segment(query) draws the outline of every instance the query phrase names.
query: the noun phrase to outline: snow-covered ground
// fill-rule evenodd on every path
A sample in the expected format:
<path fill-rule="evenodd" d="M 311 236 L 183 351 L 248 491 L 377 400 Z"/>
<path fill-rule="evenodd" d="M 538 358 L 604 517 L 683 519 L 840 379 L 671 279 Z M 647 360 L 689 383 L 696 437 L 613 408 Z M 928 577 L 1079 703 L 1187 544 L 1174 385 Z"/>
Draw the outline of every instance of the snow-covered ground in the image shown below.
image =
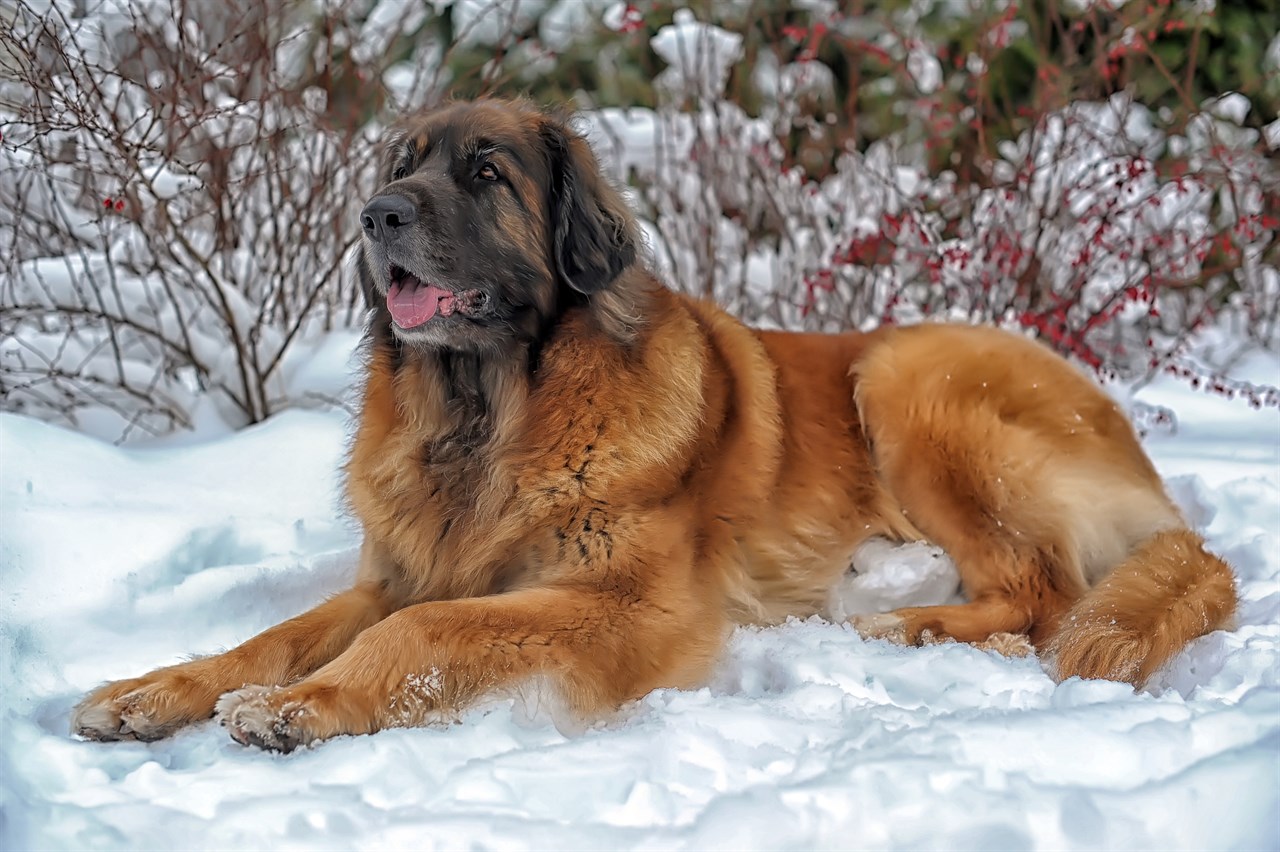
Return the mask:
<path fill-rule="evenodd" d="M 1189 517 L 1238 571 L 1244 601 L 1236 630 L 1204 637 L 1173 662 L 1147 693 L 1109 682 L 1051 682 L 1035 659 L 1007 659 L 957 644 L 908 649 L 860 639 L 850 628 L 818 619 L 736 634 L 708 689 L 659 691 L 589 731 L 561 730 L 534 696 L 492 702 L 449 728 L 402 730 L 338 740 L 283 756 L 238 746 L 210 722 L 163 742 L 102 744 L 76 741 L 67 732 L 69 709 L 93 685 L 234 644 L 343 587 L 353 567 L 357 533 L 341 514 L 336 489 L 346 427 L 342 414 L 288 413 L 239 434 L 127 451 L 26 418 L 0 416 L 0 673 L 0 849 L 69 848 L 925 848 L 1278 848 L 1280 840 L 1280 417 L 1164 381 L 1142 391 L 1141 399 L 1173 407 L 1181 419 L 1177 433 L 1149 438 L 1148 446 Z M 956 582 L 943 560 L 920 548 L 892 551 L 865 553 L 868 574 L 850 583 L 841 606 L 947 596 Z M 1258 355 L 1236 366 L 1243 378 L 1275 382 L 1280 358 Z M 318 363 L 342 363 L 351 338 L 335 338 Z"/>

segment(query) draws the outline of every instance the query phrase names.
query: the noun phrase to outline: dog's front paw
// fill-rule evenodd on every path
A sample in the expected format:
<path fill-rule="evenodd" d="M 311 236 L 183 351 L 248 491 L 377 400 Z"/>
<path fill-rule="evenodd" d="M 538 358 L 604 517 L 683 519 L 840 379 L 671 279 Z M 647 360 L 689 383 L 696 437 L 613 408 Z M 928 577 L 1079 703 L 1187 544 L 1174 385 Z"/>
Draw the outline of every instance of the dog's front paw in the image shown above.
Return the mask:
<path fill-rule="evenodd" d="M 225 694 L 217 700 L 216 717 L 237 742 L 287 754 L 301 745 L 306 745 L 338 735 L 368 733 L 378 727 L 372 720 L 340 713 L 337 708 L 358 709 L 362 702 L 342 699 L 345 694 L 337 687 L 309 681 L 305 681 L 286 687 L 248 686 Z"/>
<path fill-rule="evenodd" d="M 216 715 L 219 722 L 237 742 L 269 750 L 289 753 L 299 746 L 310 743 L 313 737 L 309 736 L 304 723 L 309 710 L 301 703 L 286 698 L 287 688 L 252 685 L 222 695 L 216 705 Z"/>
<path fill-rule="evenodd" d="M 157 671 L 142 677 L 108 683 L 90 693 L 72 710 L 70 724 L 72 733 L 87 739 L 102 741 L 131 740 L 153 741 L 167 736 L 186 725 L 212 716 L 214 696 L 200 680 L 177 671 L 176 667 Z"/>

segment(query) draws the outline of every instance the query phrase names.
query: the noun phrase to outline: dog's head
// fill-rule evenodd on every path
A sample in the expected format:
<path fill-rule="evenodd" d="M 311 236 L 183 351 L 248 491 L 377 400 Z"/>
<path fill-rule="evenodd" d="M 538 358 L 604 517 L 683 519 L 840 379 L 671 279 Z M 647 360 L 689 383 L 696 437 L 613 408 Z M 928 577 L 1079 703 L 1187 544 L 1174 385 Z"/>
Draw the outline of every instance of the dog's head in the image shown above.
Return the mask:
<path fill-rule="evenodd" d="M 367 300 L 402 344 L 483 352 L 539 337 L 567 307 L 604 297 L 637 258 L 636 226 L 623 201 L 603 177 L 588 144 L 561 119 L 519 102 L 489 100 L 452 105 L 406 120 L 387 145 L 378 190 L 363 209 L 360 272 Z"/>

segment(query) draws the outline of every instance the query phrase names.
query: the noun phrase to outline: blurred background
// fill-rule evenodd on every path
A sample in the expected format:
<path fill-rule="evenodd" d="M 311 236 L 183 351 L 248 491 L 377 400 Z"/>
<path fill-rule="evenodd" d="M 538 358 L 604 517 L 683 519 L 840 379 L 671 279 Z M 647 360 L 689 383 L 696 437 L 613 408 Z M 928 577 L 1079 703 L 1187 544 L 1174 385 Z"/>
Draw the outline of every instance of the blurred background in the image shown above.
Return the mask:
<path fill-rule="evenodd" d="M 379 140 L 398 115 L 462 97 L 525 96 L 542 105 L 568 106 L 643 220 L 653 264 L 672 287 L 713 298 L 753 325 L 831 331 L 944 318 L 1025 328 L 1102 378 L 1134 385 L 1164 374 L 1255 407 L 1280 406 L 1280 391 L 1231 377 L 1231 362 L 1252 349 L 1277 346 L 1280 305 L 1280 2 L 1013 0 L 651 0 L 0 0 L 0 406 L 120 441 L 195 429 L 208 415 L 235 429 L 291 407 L 341 404 L 340 394 L 308 382 L 308 365 L 329 339 L 358 329 L 364 317 L 351 266 L 359 210 L 372 191 Z M 1167 427 L 1173 412 L 1135 405 L 1140 429 Z"/>

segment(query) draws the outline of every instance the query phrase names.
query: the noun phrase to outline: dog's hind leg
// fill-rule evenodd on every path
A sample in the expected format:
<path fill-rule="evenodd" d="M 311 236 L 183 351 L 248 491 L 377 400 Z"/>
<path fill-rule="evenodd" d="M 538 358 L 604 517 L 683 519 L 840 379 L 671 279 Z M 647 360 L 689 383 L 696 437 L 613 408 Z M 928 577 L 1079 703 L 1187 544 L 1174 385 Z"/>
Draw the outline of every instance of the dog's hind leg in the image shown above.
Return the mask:
<path fill-rule="evenodd" d="M 858 408 L 882 484 L 918 529 L 951 554 L 971 603 L 959 606 L 907 609 L 863 620 L 866 631 L 917 642 L 925 631 L 969 641 L 981 641 L 983 632 L 1026 631 L 1035 645 L 1055 658 L 1058 676 L 1112 677 L 1140 683 L 1189 640 L 1227 623 L 1236 604 L 1231 572 L 1186 526 L 1119 407 L 1092 382 L 1041 346 L 999 331 L 967 327 L 923 326 L 889 334 L 856 365 Z"/>
<path fill-rule="evenodd" d="M 1071 599 L 1052 587 L 1036 588 L 1039 572 L 1029 565 L 1006 563 L 1002 572 L 989 560 L 976 571 L 960 570 L 967 590 L 976 586 L 983 589 L 977 595 L 969 591 L 970 603 L 935 606 L 911 606 L 886 613 L 856 615 L 850 619 L 861 635 L 914 645 L 930 637 L 977 643 L 985 642 L 993 636 L 1027 632 L 1039 641 L 1068 607 Z"/>
<path fill-rule="evenodd" d="M 925 424 L 900 431 L 894 441 L 877 443 L 875 453 L 880 474 L 912 523 L 949 554 L 957 567 L 969 604 L 908 608 L 854 622 L 864 635 L 883 636 L 915 645 L 926 630 L 935 636 L 977 643 L 997 633 L 1028 633 L 1036 643 L 1048 635 L 1059 617 L 1086 590 L 1083 579 L 1071 563 L 1069 547 L 1042 524 L 1030 523 L 1026 509 L 1014 505 L 1032 499 L 1028 485 L 1041 475 L 1037 462 L 1006 452 L 1018 441 L 995 421 L 981 431 L 953 430 L 954 421 L 932 431 Z"/>
<path fill-rule="evenodd" d="M 937 637 L 978 643 L 997 633 L 1028 633 L 1034 643 L 1046 639 L 1062 615 L 1087 589 L 1065 504 L 1055 497 L 1055 442 L 1042 418 L 1069 418 L 1069 413 L 1037 408 L 1038 383 L 1072 384 L 1096 406 L 1101 394 L 1070 368 L 1031 343 L 988 330 L 924 327 L 891 335 L 857 366 L 857 400 L 864 430 L 881 483 L 913 525 L 949 553 L 957 567 L 969 604 L 910 608 L 859 619 L 855 623 L 863 633 L 916 644 L 927 631 Z"/>

